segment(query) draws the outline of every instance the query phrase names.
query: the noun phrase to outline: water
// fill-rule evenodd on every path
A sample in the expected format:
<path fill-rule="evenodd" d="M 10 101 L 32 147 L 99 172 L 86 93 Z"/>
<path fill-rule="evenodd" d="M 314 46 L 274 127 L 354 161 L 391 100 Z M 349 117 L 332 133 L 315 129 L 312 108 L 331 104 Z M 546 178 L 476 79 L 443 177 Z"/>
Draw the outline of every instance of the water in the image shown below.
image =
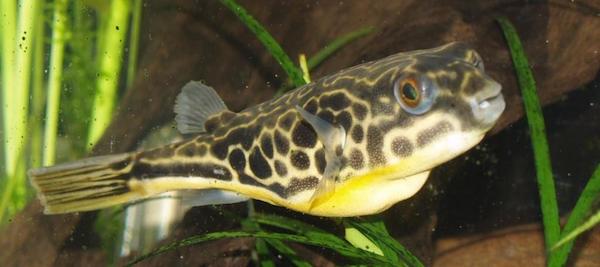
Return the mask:
<path fill-rule="evenodd" d="M 101 1 L 65 1 L 63 39 L 65 43 L 63 64 L 51 65 L 57 54 L 53 41 L 61 26 L 51 20 L 61 1 L 55 0 L 34 7 L 23 4 L 2 6 L 0 70 L 1 109 L 0 178 L 3 211 L 0 232 L 0 266 L 91 266 L 122 265 L 137 256 L 168 243 L 195 235 L 224 231 L 257 230 L 240 222 L 250 213 L 245 203 L 183 209 L 176 195 L 126 208 L 64 215 L 45 215 L 23 171 L 54 161 L 58 164 L 88 156 L 123 152 L 170 143 L 180 138 L 174 126 L 173 103 L 182 85 L 191 80 L 201 80 L 215 88 L 231 110 L 238 111 L 270 99 L 279 89 L 293 87 L 282 69 L 252 33 L 219 1 L 125 1 L 119 5 Z M 487 264 L 502 263 L 501 254 L 517 265 L 522 262 L 543 263 L 540 232 L 536 230 L 541 220 L 538 191 L 527 125 L 522 115 L 520 94 L 504 39 L 493 18 L 500 14 L 508 15 L 520 34 L 537 83 L 544 110 L 560 214 L 567 216 L 600 159 L 600 80 L 598 76 L 600 41 L 600 7 L 587 0 L 562 4 L 489 2 L 435 1 L 243 1 L 239 2 L 273 35 L 295 64 L 300 53 L 310 58 L 336 38 L 369 27 L 374 29 L 353 39 L 310 70 L 312 81 L 346 67 L 405 51 L 435 47 L 455 40 L 470 43 L 482 56 L 488 75 L 502 84 L 507 108 L 493 132 L 475 149 L 436 169 L 420 193 L 380 214 L 389 232 L 427 265 L 454 266 L 453 258 L 477 265 L 486 259 Z M 164 266 L 208 264 L 234 266 L 258 265 L 260 260 L 271 259 L 278 266 L 292 265 L 292 260 L 269 244 L 271 258 L 257 252 L 255 239 L 239 238 L 213 241 L 149 258 L 142 265 Z M 338 220 L 309 216 L 255 200 L 256 214 L 276 214 L 307 222 L 343 239 L 344 226 Z M 299 257 L 314 265 L 343 265 L 357 262 L 325 248 L 287 243 Z M 485 239 L 526 227 L 531 232 L 512 248 L 499 243 L 478 243 L 478 238 Z M 56 110 L 50 110 L 50 77 L 61 71 L 56 88 L 60 101 Z M 584 264 L 598 253 L 597 248 L 581 249 L 579 261 Z M 532 245 L 536 254 L 524 256 L 502 252 Z M 478 244 L 494 249 L 476 259 L 464 255 L 474 254 Z M 56 130 L 56 141 L 43 139 L 46 125 Z M 472 244 L 473 251 L 445 244 Z M 17 20 L 32 22 L 29 27 L 18 28 Z M 291 233 L 277 228 L 263 226 L 265 231 Z M 30 68 L 22 64 L 21 58 L 31 57 Z M 16 8 L 33 8 L 30 13 L 18 13 Z M 55 152 L 43 157 L 52 142 Z M 21 31 L 29 33 L 25 39 L 18 38 Z M 23 132 L 7 130 L 22 126 Z"/>

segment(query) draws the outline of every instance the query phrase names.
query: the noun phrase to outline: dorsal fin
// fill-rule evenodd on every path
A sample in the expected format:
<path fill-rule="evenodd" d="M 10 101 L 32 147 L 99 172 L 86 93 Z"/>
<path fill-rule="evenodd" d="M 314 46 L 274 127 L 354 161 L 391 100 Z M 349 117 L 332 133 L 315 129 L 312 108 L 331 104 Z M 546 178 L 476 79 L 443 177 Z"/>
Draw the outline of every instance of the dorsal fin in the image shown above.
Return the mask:
<path fill-rule="evenodd" d="M 189 81 L 182 89 L 181 93 L 177 96 L 174 110 L 176 114 L 175 118 L 177 125 L 177 129 L 183 134 L 188 134 L 204 132 L 206 131 L 205 124 L 209 117 L 228 110 L 226 105 L 213 88 L 206 85 L 199 81 Z"/>

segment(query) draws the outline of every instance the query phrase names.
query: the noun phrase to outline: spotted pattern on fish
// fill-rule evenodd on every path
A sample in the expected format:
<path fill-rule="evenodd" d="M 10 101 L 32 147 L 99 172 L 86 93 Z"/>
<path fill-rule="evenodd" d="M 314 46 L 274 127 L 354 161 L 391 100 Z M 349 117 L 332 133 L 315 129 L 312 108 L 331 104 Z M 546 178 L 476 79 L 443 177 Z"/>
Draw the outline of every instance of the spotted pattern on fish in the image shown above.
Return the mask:
<path fill-rule="evenodd" d="M 240 182 L 265 187 L 278 183 L 285 187 L 291 186 L 291 181 L 315 180 L 316 174 L 322 174 L 325 166 L 323 147 L 311 126 L 293 110 L 293 105 L 299 105 L 307 111 L 334 125 L 340 125 L 349 132 L 348 147 L 353 147 L 344 151 L 345 165 L 340 172 L 339 179 L 344 180 L 348 175 L 385 165 L 391 157 L 398 158 L 409 157 L 416 148 L 426 145 L 455 127 L 465 130 L 480 126 L 471 116 L 470 106 L 459 97 L 447 95 L 441 95 L 436 107 L 459 118 L 457 126 L 445 121 L 420 131 L 415 139 L 408 136 L 397 135 L 388 147 L 384 143 L 384 136 L 392 129 L 408 129 L 414 121 L 411 114 L 403 114 L 390 93 L 391 83 L 403 72 L 427 73 L 429 78 L 437 80 L 441 86 L 462 90 L 467 96 L 481 87 L 484 81 L 471 74 L 475 70 L 470 63 L 473 51 L 461 46 L 448 46 L 435 51 L 423 51 L 397 55 L 344 70 L 336 75 L 326 77 L 282 96 L 277 100 L 266 102 L 236 114 L 230 113 L 212 118 L 208 123 L 221 126 L 201 135 L 189 141 L 158 150 L 152 153 L 164 154 L 173 149 L 178 154 L 193 157 L 193 149 L 203 144 L 209 144 L 211 154 L 194 160 L 200 162 L 210 162 L 212 166 L 224 169 Z M 304 182 L 303 190 L 313 190 L 317 183 Z M 287 197 L 287 190 L 279 191 L 281 197 Z M 201 176 L 215 177 L 202 172 Z M 247 178 L 239 181 L 240 174 Z"/>
<path fill-rule="evenodd" d="M 307 212 L 311 209 L 292 205 L 292 199 L 297 202 L 308 202 L 322 179 L 327 165 L 325 149 L 329 144 L 324 144 L 313 127 L 295 108 L 299 107 L 336 127 L 341 127 L 346 134 L 345 139 L 334 149 L 342 159 L 334 182 L 341 184 L 358 177 L 366 177 L 375 170 L 384 170 L 389 166 L 400 166 L 403 161 L 421 163 L 403 167 L 398 173 L 401 177 L 413 175 L 426 171 L 468 149 L 467 144 L 447 145 L 452 136 L 469 135 L 469 147 L 473 146 L 493 124 L 497 118 L 485 122 L 475 109 L 481 100 L 496 95 L 483 94 L 499 86 L 484 73 L 479 55 L 472 49 L 462 43 L 452 43 L 436 48 L 396 54 L 380 60 L 364 63 L 322 78 L 274 99 L 236 113 L 225 111 L 210 117 L 203 127 L 207 130 L 188 140 L 148 151 L 138 153 L 111 167 L 116 171 L 123 171 L 129 180 L 145 182 L 162 177 L 193 179 L 201 178 L 213 181 L 222 189 L 242 192 L 241 186 L 265 189 L 259 194 L 249 196 Z M 406 111 L 399 105 L 394 90 L 395 82 L 408 75 L 418 76 L 430 82 L 437 95 L 428 112 L 416 115 Z M 333 207 L 318 214 L 329 215 Z M 440 159 L 430 158 L 439 150 Z M 368 214 L 383 208 L 379 207 L 371 209 Z M 137 183 L 127 183 L 131 190 Z M 354 214 L 346 211 L 339 214 Z M 432 162 L 421 162 L 427 158 Z"/>

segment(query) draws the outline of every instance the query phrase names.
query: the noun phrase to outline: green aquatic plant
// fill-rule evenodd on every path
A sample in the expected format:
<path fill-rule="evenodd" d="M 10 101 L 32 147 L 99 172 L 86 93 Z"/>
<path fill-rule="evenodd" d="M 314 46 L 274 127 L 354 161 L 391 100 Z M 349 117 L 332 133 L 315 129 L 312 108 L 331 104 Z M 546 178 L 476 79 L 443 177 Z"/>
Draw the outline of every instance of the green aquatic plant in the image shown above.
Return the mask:
<path fill-rule="evenodd" d="M 48 85 L 47 94 L 48 92 L 46 111 L 46 120 L 44 134 L 44 143 L 46 147 L 43 151 L 43 165 L 47 166 L 55 164 L 56 146 L 56 142 L 58 127 L 58 121 L 60 102 L 60 95 L 62 82 L 63 64 L 65 45 L 67 18 L 66 10 L 67 6 L 67 0 L 58 0 L 54 2 L 54 14 L 52 27 L 53 31 L 51 46 Z"/>
<path fill-rule="evenodd" d="M 255 35 L 261 42 L 273 57 L 279 63 L 293 83 L 294 87 L 300 86 L 305 84 L 305 80 L 303 78 L 302 71 L 297 67 L 295 65 L 279 44 L 264 27 L 257 21 L 241 6 L 233 0 L 220 0 L 220 2 L 234 13 Z"/>
<path fill-rule="evenodd" d="M 2 74 L 2 91 L 3 151 L 4 169 L 2 173 L 2 194 L 0 200 L 0 224 L 5 224 L 5 218 L 9 217 L 24 206 L 26 202 L 27 190 L 25 175 L 26 162 L 25 157 L 26 151 L 29 102 L 29 95 L 32 78 L 31 66 L 34 47 L 34 35 L 37 31 L 38 20 L 42 18 L 42 1 L 29 0 L 21 2 L 17 8 L 15 1 L 0 1 L 1 9 L 0 20 L 2 60 L 1 70 Z"/>
<path fill-rule="evenodd" d="M 534 155 L 541 206 L 548 266 L 562 266 L 567 262 L 568 256 L 572 248 L 574 239 L 578 234 L 591 227 L 600 220 L 597 214 L 591 217 L 587 223 L 583 224 L 584 219 L 591 209 L 594 202 L 598 200 L 600 195 L 600 164 L 596 169 L 586 185 L 570 215 L 565 226 L 561 231 L 559 219 L 559 215 L 551 163 L 542 110 L 537 95 L 535 81 L 517 32 L 511 22 L 507 18 L 501 17 L 496 19 L 501 27 L 507 42 L 516 71 L 519 85 L 521 89 L 526 113 L 526 118 L 529 126 Z"/>
<path fill-rule="evenodd" d="M 92 119 L 90 122 L 87 141 L 90 146 L 94 145 L 100 137 L 111 120 L 113 111 L 115 105 L 119 79 L 122 66 L 125 43 L 129 24 L 131 4 L 130 0 L 113 0 L 109 8 L 108 13 L 102 27 L 102 36 L 99 46 L 99 60 L 98 77 L 96 80 L 96 93 L 94 99 L 92 114 Z"/>
<path fill-rule="evenodd" d="M 123 60 L 126 43 L 130 46 L 128 73 L 135 72 L 137 38 L 131 35 L 139 35 L 139 18 L 133 18 L 134 24 L 129 41 L 122 36 L 127 33 L 127 24 L 131 17 L 130 4 L 141 10 L 141 1 L 116 0 L 108 2 L 55 0 L 51 1 L 7 1 L 0 1 L 0 57 L 2 129 L 1 133 L 2 165 L 0 180 L 0 226 L 25 205 L 31 195 L 26 173 L 27 169 L 51 164 L 83 155 L 89 150 L 90 146 L 85 137 L 89 131 L 86 125 L 95 120 L 91 117 L 92 111 L 105 110 L 103 118 L 110 118 L 112 109 L 99 107 L 103 103 L 111 107 L 116 103 L 116 84 Z M 106 93 L 107 84 L 114 85 L 111 97 L 103 97 L 111 102 L 93 101 L 90 95 L 98 96 Z M 118 31 L 113 24 L 121 22 Z M 58 137 L 61 135 L 69 136 L 68 140 Z M 112 30 L 103 30 L 112 25 Z M 142 13 L 138 10 L 137 17 Z"/>
<path fill-rule="evenodd" d="M 217 232 L 194 236 L 163 246 L 152 252 L 137 258 L 127 265 L 131 266 L 148 258 L 179 248 L 194 245 L 213 240 L 228 238 L 252 237 L 278 242 L 284 241 L 300 243 L 330 249 L 343 256 L 349 261 L 355 264 L 361 264 L 381 266 L 423 266 L 413 256 L 392 238 L 386 237 L 387 233 L 382 223 L 360 222 L 356 220 L 349 220 L 348 222 L 359 228 L 369 239 L 384 247 L 384 255 L 379 255 L 357 247 L 333 234 L 300 221 L 275 215 L 256 214 L 248 219 L 251 223 L 276 228 L 286 232 L 248 231 L 239 231 Z M 306 266 L 306 261 L 291 261 L 297 266 Z"/>

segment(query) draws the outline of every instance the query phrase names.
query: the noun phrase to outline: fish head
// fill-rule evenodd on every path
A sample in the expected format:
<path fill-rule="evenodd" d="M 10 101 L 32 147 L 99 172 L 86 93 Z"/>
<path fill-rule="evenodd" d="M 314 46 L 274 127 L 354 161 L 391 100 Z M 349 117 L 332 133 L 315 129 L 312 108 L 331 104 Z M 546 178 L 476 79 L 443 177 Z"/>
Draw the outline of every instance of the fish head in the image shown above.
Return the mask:
<path fill-rule="evenodd" d="M 473 49 L 462 43 L 451 43 L 440 47 L 397 54 L 363 66 L 371 86 L 363 87 L 361 97 L 366 100 L 370 108 L 370 113 L 366 127 L 366 148 L 371 168 L 394 165 L 399 177 L 416 174 L 430 169 L 455 157 L 478 144 L 499 118 L 506 106 L 501 92 L 502 86 L 486 74 L 481 56 Z"/>

